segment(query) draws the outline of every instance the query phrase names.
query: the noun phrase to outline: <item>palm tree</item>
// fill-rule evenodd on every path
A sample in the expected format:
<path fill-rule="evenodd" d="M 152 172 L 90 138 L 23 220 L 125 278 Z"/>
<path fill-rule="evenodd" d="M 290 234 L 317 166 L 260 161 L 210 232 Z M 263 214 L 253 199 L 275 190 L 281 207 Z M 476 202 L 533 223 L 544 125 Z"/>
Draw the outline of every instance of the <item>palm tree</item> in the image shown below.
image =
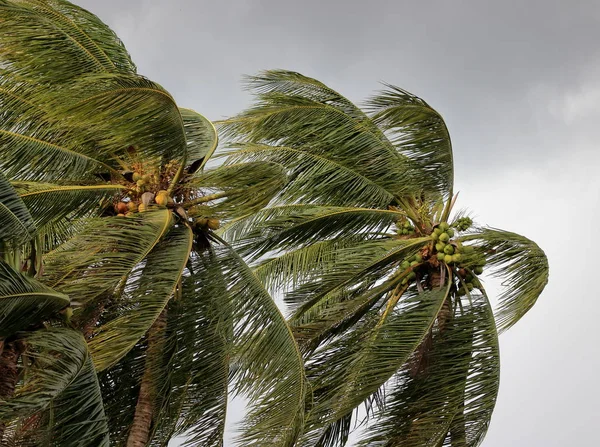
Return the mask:
<path fill-rule="evenodd" d="M 273 291 L 282 291 L 291 312 L 289 321 L 303 353 L 311 392 L 304 431 L 297 446 L 343 446 L 355 421 L 368 421 L 360 446 L 474 446 L 483 441 L 498 393 L 499 357 L 497 330 L 509 329 L 533 306 L 548 281 L 548 264 L 544 252 L 532 241 L 514 233 L 475 225 L 465 212 L 453 212 L 456 200 L 453 190 L 453 155 L 449 134 L 441 115 L 423 100 L 391 84 L 367 101 L 364 111 L 321 82 L 291 71 L 266 71 L 246 81 L 257 100 L 251 108 L 221 124 L 224 132 L 232 142 L 226 163 L 273 162 L 284 166 L 290 180 L 267 208 L 229 223 L 223 232 L 243 254 L 253 258 L 255 274 Z M 495 318 L 480 275 L 485 269 L 504 281 Z"/>
<path fill-rule="evenodd" d="M 140 75 L 118 37 L 94 15 L 64 0 L 0 0 L 0 173 L 0 236 L 4 261 L 0 262 L 0 338 L 3 348 L 0 363 L 0 416 L 5 443 L 72 446 L 132 445 L 165 445 L 172 436 L 186 434 L 194 445 L 221 446 L 228 393 L 245 394 L 251 403 L 239 437 L 242 445 L 292 445 L 303 424 L 306 385 L 301 354 L 286 321 L 254 273 L 231 247 L 214 233 L 221 221 L 252 213 L 265 205 L 287 180 L 280 165 L 269 162 L 240 163 L 213 169 L 205 168 L 218 143 L 214 126 L 196 111 L 180 108 L 165 89 Z"/>

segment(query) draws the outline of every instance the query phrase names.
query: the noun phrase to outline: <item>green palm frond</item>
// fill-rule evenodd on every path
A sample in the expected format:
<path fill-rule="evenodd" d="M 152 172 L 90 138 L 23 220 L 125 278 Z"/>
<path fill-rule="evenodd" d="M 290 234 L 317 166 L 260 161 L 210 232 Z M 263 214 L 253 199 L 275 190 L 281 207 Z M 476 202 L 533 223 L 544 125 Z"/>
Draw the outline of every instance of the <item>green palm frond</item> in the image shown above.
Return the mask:
<path fill-rule="evenodd" d="M 5 242 L 11 242 L 17 245 L 31 238 L 36 228 L 34 221 L 28 209 L 11 184 L 7 180 L 0 172 L 0 243 Z"/>
<path fill-rule="evenodd" d="M 367 103 L 367 108 L 370 117 L 376 125 L 384 131 L 394 146 L 410 160 L 412 176 L 411 183 L 420 187 L 422 191 L 437 193 L 447 197 L 452 195 L 453 185 L 453 159 L 452 148 L 449 133 L 442 116 L 423 100 L 408 92 L 392 85 L 386 84 L 387 89 L 369 99 Z"/>
<path fill-rule="evenodd" d="M 129 277 L 126 288 L 117 305 L 120 309 L 118 317 L 96 328 L 93 337 L 89 343 L 90 351 L 97 369 L 103 370 L 113 365 L 129 351 L 145 334 L 166 306 L 169 300 L 174 294 L 187 262 L 192 246 L 193 235 L 191 230 L 186 226 L 181 225 L 172 229 L 153 249 L 148 256 Z"/>
<path fill-rule="evenodd" d="M 46 255 L 46 273 L 43 279 L 45 283 L 56 289 L 76 298 L 78 303 L 86 303 L 106 293 L 112 294 L 119 285 L 126 280 L 131 271 L 143 261 L 173 225 L 173 215 L 169 210 L 164 209 L 137 214 L 132 218 L 121 217 L 103 218 L 88 222 L 85 229 L 79 233 L 72 239 Z"/>
<path fill-rule="evenodd" d="M 237 143 L 260 143 L 304 150 L 322 156 L 351 170 L 399 196 L 414 191 L 407 176 L 408 160 L 399 153 L 382 132 L 362 111 L 341 95 L 318 81 L 293 72 L 273 70 L 248 78 L 248 86 L 256 95 L 258 100 L 255 106 L 237 116 L 222 122 L 223 134 Z M 302 175 L 300 169 L 297 174 Z"/>
<path fill-rule="evenodd" d="M 24 382 L 17 387 L 14 395 L 0 406 L 0 420 L 9 420 L 16 417 L 31 416 L 38 419 L 38 423 L 34 437 L 39 439 L 43 445 L 73 447 L 92 447 L 109 445 L 107 424 L 101 395 L 95 371 L 88 353 L 85 341 L 79 332 L 64 328 L 53 328 L 33 332 L 24 339 L 26 345 L 25 360 L 27 371 Z"/>
<path fill-rule="evenodd" d="M 218 134 L 212 122 L 207 119 L 202 115 L 193 110 L 184 108 L 179 108 L 183 122 L 188 151 L 188 162 L 201 161 L 197 169 L 202 169 L 211 157 L 216 149 L 218 144 Z"/>
<path fill-rule="evenodd" d="M 171 95 L 159 85 L 141 76 L 117 74 L 97 74 L 79 78 L 69 84 L 67 98 L 61 90 L 51 100 L 51 118 L 61 120 L 65 127 L 82 138 L 100 154 L 105 157 L 117 157 L 126 158 L 130 156 L 126 149 L 133 146 L 137 157 L 146 160 L 167 160 L 176 159 L 185 164 L 187 157 L 187 145 L 182 117 L 180 111 Z"/>
<path fill-rule="evenodd" d="M 112 72 L 135 73 L 136 69 L 122 43 L 114 33 L 94 15 L 79 7 L 63 0 L 3 0 L 0 5 L 0 60 L 13 72 L 41 83 L 60 83 L 88 73 L 107 73 Z"/>
<path fill-rule="evenodd" d="M 491 307 L 483 294 L 471 294 L 470 298 L 462 302 L 454 311 L 454 316 L 442 328 L 438 326 L 434 332 L 426 357 L 427 368 L 417 372 L 414 368 L 415 360 L 409 361 L 386 386 L 389 392 L 385 403 L 375 415 L 375 419 L 359 445 L 365 446 L 389 447 L 399 445 L 410 447 L 432 446 L 439 447 L 473 447 L 479 445 L 488 427 L 497 396 L 499 379 L 499 352 L 497 334 Z"/>
<path fill-rule="evenodd" d="M 163 382 L 157 385 L 161 397 L 157 403 L 156 426 L 153 445 L 163 445 L 174 436 L 183 436 L 186 440 L 184 444 L 202 447 L 222 446 L 227 406 L 230 366 L 233 344 L 232 334 L 233 326 L 231 303 L 227 290 L 226 278 L 222 274 L 217 259 L 210 250 L 201 253 L 195 253 L 192 259 L 193 274 L 184 277 L 181 297 L 169 304 L 167 332 L 168 338 L 162 377 Z"/>
<path fill-rule="evenodd" d="M 78 185 L 61 185 L 31 182 L 11 182 L 30 212 L 37 227 L 41 229 L 49 224 L 55 224 L 66 217 L 69 221 L 95 214 L 102 210 L 104 203 L 126 190 L 124 186 L 116 184 Z"/>
<path fill-rule="evenodd" d="M 330 239 L 350 234 L 354 236 L 361 236 L 368 239 L 381 236 L 399 219 L 403 217 L 403 214 L 392 210 L 346 207 L 322 206 L 307 204 L 298 204 L 272 207 L 258 212 L 248 218 L 235 221 L 225 228 L 224 235 L 233 240 L 241 240 L 235 246 L 244 254 L 251 254 L 256 257 L 266 254 L 272 250 L 294 249 L 324 239 Z"/>
<path fill-rule="evenodd" d="M 309 146 L 289 147 L 265 144 L 246 143 L 239 145 L 239 149 L 224 153 L 229 156 L 228 163 L 246 160 L 275 162 L 284 166 L 293 180 L 281 193 L 278 200 L 282 202 L 298 202 L 311 201 L 316 198 L 318 202 L 330 205 L 347 206 L 360 206 L 385 207 L 394 201 L 395 190 L 388 190 L 389 185 L 380 184 L 378 178 L 370 178 L 352 166 L 348 166 L 326 153 L 311 151 Z"/>
<path fill-rule="evenodd" d="M 280 165 L 268 162 L 252 162 L 224 166 L 201 172 L 190 180 L 189 185 L 197 190 L 201 189 L 204 195 L 191 199 L 190 203 L 198 203 L 198 207 L 190 209 L 190 216 L 207 212 L 211 215 L 220 215 L 229 219 L 247 215 L 260 210 L 283 188 L 287 180 L 285 172 Z"/>
<path fill-rule="evenodd" d="M 499 305 L 496 317 L 500 332 L 507 330 L 520 320 L 534 305 L 548 282 L 549 268 L 548 260 L 543 250 L 532 241 L 518 234 L 501 230 L 489 228 L 485 228 L 463 238 L 466 242 L 471 240 L 480 242 L 481 250 L 485 255 L 488 265 L 492 267 L 492 274 L 502 279 L 504 290 L 499 297 Z"/>
<path fill-rule="evenodd" d="M 28 277 L 17 272 L 0 259 L 0 337 L 7 337 L 18 331 L 23 330 L 34 324 L 46 319 L 70 304 L 68 296 L 51 289 Z"/>
<path fill-rule="evenodd" d="M 315 403 L 311 413 L 312 420 L 308 420 L 307 440 L 322 436 L 329 425 L 345 417 L 385 384 L 408 360 L 418 348 L 434 326 L 439 312 L 449 292 L 449 286 L 440 289 L 409 295 L 402 299 L 400 306 L 384 312 L 380 315 L 373 313 L 364 322 L 318 350 L 307 359 L 307 374 L 315 394 Z"/>
<path fill-rule="evenodd" d="M 283 446 L 291 445 L 299 434 L 303 425 L 305 398 L 307 390 L 302 357 L 291 331 L 277 306 L 253 272 L 230 246 L 223 243 L 214 247 L 216 255 L 223 277 L 227 279 L 233 315 L 233 338 L 235 350 L 234 360 L 236 368 L 234 374 L 235 392 L 247 395 L 250 400 L 250 409 L 244 420 L 242 432 L 238 441 L 240 445 Z"/>

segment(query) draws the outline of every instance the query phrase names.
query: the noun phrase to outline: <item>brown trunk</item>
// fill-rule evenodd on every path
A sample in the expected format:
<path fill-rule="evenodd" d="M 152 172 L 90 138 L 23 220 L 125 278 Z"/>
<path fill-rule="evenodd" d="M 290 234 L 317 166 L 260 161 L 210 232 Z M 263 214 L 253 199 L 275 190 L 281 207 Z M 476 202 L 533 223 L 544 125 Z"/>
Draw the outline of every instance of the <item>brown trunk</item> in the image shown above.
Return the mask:
<path fill-rule="evenodd" d="M 142 379 L 134 417 L 127 441 L 127 447 L 146 447 L 150 440 L 149 438 L 153 420 L 153 413 L 156 394 L 155 384 L 153 373 L 163 351 L 165 342 L 166 316 L 167 312 L 165 308 L 161 313 L 148 332 L 148 344 L 146 352 L 146 357 L 144 373 Z"/>
<path fill-rule="evenodd" d="M 18 378 L 18 360 L 23 350 L 23 344 L 19 340 L 8 342 L 0 341 L 0 400 L 5 400 L 11 397 L 14 393 Z M 5 429 L 5 424 L 0 422 L 0 442 L 1 444 Z"/>

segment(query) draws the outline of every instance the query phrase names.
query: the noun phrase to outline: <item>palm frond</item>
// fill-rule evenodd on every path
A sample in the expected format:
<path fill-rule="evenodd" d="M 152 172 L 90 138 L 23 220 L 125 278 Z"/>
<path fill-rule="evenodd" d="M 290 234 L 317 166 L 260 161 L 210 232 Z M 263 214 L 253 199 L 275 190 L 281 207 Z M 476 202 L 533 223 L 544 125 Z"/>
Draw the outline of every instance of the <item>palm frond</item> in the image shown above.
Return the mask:
<path fill-rule="evenodd" d="M 96 214 L 103 209 L 103 204 L 127 189 L 123 186 L 118 184 L 74 185 L 62 185 L 33 182 L 18 182 L 11 182 L 18 192 L 21 198 L 31 213 L 36 226 L 41 229 L 49 224 L 55 224 L 65 218 L 70 222 L 76 219 Z"/>
<path fill-rule="evenodd" d="M 243 253 L 258 257 L 266 254 L 272 250 L 280 250 L 293 249 L 326 239 L 332 239 L 350 234 L 368 239 L 382 236 L 403 214 L 396 211 L 353 207 L 333 207 L 304 204 L 271 207 L 258 212 L 248 218 L 235 221 L 225 228 L 224 235 L 234 241 L 236 247 Z"/>
<path fill-rule="evenodd" d="M 372 97 L 367 103 L 367 109 L 373 122 L 382 129 L 399 152 L 404 155 L 410 160 L 412 177 L 410 181 L 414 185 L 427 192 L 433 192 L 447 197 L 452 195 L 453 183 L 453 156 L 449 132 L 441 115 L 420 98 L 406 91 L 392 85 L 386 84 L 387 89 Z"/>
<path fill-rule="evenodd" d="M 199 162 L 197 170 L 203 168 L 211 157 L 216 149 L 218 144 L 218 134 L 212 122 L 200 114 L 193 110 L 184 108 L 179 108 L 183 123 L 187 143 L 188 159 L 188 163 Z"/>
<path fill-rule="evenodd" d="M 487 429 L 497 396 L 499 379 L 499 354 L 497 334 L 490 305 L 484 295 L 474 293 L 454 309 L 454 314 L 442 328 L 438 326 L 433 333 L 427 357 L 426 367 L 417 373 L 413 367 L 414 361 L 409 362 L 385 385 L 389 392 L 384 406 L 375 414 L 376 420 L 367 429 L 359 445 L 363 447 L 369 446 L 388 447 L 399 445 L 410 447 L 430 446 L 435 447 L 473 447 L 479 445 Z"/>
<path fill-rule="evenodd" d="M 69 295 L 75 297 L 78 303 L 86 303 L 106 293 L 112 294 L 117 287 L 125 281 L 130 272 L 144 260 L 173 225 L 173 217 L 169 209 L 144 212 L 130 218 L 122 217 L 103 218 L 89 221 L 84 229 L 73 238 L 45 256 L 46 268 L 44 282 Z"/>
<path fill-rule="evenodd" d="M 31 238 L 36 228 L 30 212 L 11 184 L 7 180 L 0 172 L 0 242 L 11 242 L 16 245 L 20 244 Z"/>
<path fill-rule="evenodd" d="M 234 374 L 235 392 L 244 394 L 249 397 L 251 404 L 243 424 L 243 430 L 238 441 L 240 445 L 283 446 L 292 445 L 299 434 L 303 424 L 305 399 L 307 390 L 302 357 L 291 331 L 277 306 L 252 271 L 232 248 L 223 243 L 214 247 L 219 264 L 230 290 L 231 307 L 233 314 L 233 338 L 235 349 L 234 359 L 236 367 Z"/>
<path fill-rule="evenodd" d="M 188 260 L 192 245 L 193 237 L 192 232 L 187 226 L 181 225 L 174 228 L 156 245 L 141 265 L 129 276 L 127 286 L 117 305 L 120 309 L 119 316 L 95 329 L 93 336 L 89 343 L 89 347 L 98 370 L 103 370 L 113 365 L 129 351 L 141 339 L 161 313 L 173 295 Z"/>
<path fill-rule="evenodd" d="M 46 319 L 71 303 L 68 296 L 51 289 L 28 277 L 17 272 L 0 259 L 0 337 L 6 337 Z"/>
<path fill-rule="evenodd" d="M 351 166 L 347 166 L 327 153 L 311 151 L 309 146 L 289 147 L 265 144 L 247 143 L 235 145 L 238 149 L 224 153 L 229 156 L 227 163 L 232 163 L 245 160 L 274 162 L 283 165 L 289 173 L 289 177 L 293 180 L 280 194 L 278 201 L 287 203 L 313 201 L 329 205 L 377 207 L 384 208 L 394 202 L 394 195 L 397 191 L 388 189 L 389 185 L 379 183 L 379 179 L 367 177 L 363 173 Z"/>
<path fill-rule="evenodd" d="M 208 206 L 210 215 L 219 215 L 225 218 L 230 219 L 250 214 L 259 210 L 266 206 L 275 195 L 283 188 L 287 180 L 285 172 L 280 165 L 268 162 L 253 162 L 223 166 L 202 172 L 190 180 L 190 185 L 197 191 L 201 189 L 204 195 L 190 201 L 201 201 L 203 205 L 196 212 L 202 215 L 203 210 Z M 190 215 L 194 214 L 194 207 L 190 211 Z"/>
<path fill-rule="evenodd" d="M 363 322 L 315 352 L 307 361 L 307 374 L 315 394 L 315 403 L 311 413 L 307 435 L 307 440 L 321 437 L 330 425 L 345 417 L 385 384 L 410 358 L 430 332 L 449 292 L 450 286 L 440 289 L 410 294 L 400 301 L 396 308 L 383 314 L 373 313 Z"/>
<path fill-rule="evenodd" d="M 44 445 L 72 447 L 109 446 L 108 429 L 101 395 L 95 371 L 88 353 L 85 341 L 79 332 L 64 328 L 51 328 L 33 332 L 24 339 L 27 349 L 24 354 L 27 370 L 24 382 L 17 387 L 14 395 L 0 406 L 0 420 L 9 420 L 16 417 L 31 416 L 38 419 L 36 438 L 46 439 Z"/>
<path fill-rule="evenodd" d="M 222 123 L 224 134 L 236 143 L 259 143 L 300 149 L 323 156 L 372 181 L 399 197 L 413 190 L 407 175 L 408 162 L 395 148 L 376 125 L 358 108 L 345 98 L 320 82 L 297 73 L 278 70 L 271 70 L 249 78 L 248 85 L 257 95 L 257 104 L 241 114 Z"/>
<path fill-rule="evenodd" d="M 3 0 L 0 5 L 0 59 L 12 72 L 40 83 L 60 83 L 88 73 L 105 72 L 135 73 L 136 69 L 122 43 L 114 33 L 94 15 L 79 7 L 63 0 Z"/>
<path fill-rule="evenodd" d="M 520 320 L 534 305 L 548 282 L 549 270 L 548 260 L 543 250 L 532 241 L 518 234 L 491 228 L 483 228 L 470 235 L 463 237 L 464 241 L 473 240 L 478 241 L 482 252 L 486 255 L 487 264 L 492 267 L 492 274 L 503 280 L 504 291 L 500 295 L 496 318 L 500 331 L 507 330 Z"/>

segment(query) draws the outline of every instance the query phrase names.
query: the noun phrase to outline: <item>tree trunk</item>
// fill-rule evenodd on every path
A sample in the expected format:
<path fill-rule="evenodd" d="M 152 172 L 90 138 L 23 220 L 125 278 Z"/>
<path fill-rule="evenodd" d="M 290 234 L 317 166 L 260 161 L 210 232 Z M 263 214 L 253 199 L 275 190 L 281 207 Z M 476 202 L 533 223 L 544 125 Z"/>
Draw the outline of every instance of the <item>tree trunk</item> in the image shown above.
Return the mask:
<path fill-rule="evenodd" d="M 160 361 L 161 355 L 164 349 L 165 339 L 165 333 L 167 322 L 166 316 L 168 311 L 164 309 L 159 316 L 148 332 L 148 344 L 146 352 L 146 356 L 144 372 L 142 379 L 134 417 L 127 441 L 127 447 L 145 447 L 150 442 L 149 438 L 153 422 L 154 405 L 156 397 L 156 392 L 154 376 L 153 372 Z"/>
<path fill-rule="evenodd" d="M 23 350 L 23 346 L 21 342 L 17 340 L 9 342 L 0 341 L 0 399 L 5 400 L 11 397 L 14 393 L 18 378 L 18 360 Z M 0 444 L 2 441 L 5 429 L 5 424 L 0 422 Z"/>

